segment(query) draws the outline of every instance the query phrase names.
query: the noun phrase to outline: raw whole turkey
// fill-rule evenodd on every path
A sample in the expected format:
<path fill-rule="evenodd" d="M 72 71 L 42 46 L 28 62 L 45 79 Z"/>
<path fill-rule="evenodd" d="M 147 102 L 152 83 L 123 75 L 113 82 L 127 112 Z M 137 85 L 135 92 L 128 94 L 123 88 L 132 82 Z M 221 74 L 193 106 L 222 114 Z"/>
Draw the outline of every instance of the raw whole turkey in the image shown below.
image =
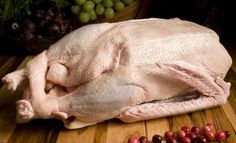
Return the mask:
<path fill-rule="evenodd" d="M 66 128 L 72 129 L 79 128 L 94 124 L 113 118 L 117 118 L 125 122 L 132 122 L 191 112 L 217 106 L 226 102 L 229 95 L 230 83 L 225 82 L 224 78 L 232 63 L 231 57 L 219 41 L 218 35 L 213 31 L 207 28 L 191 22 L 178 19 L 162 19 L 152 18 L 148 19 L 132 20 L 115 23 L 109 23 L 93 24 L 82 27 L 70 33 L 28 62 L 25 68 L 19 70 L 8 74 L 2 79 L 9 90 L 14 91 L 22 82 L 26 83 L 24 87 L 23 99 L 17 101 L 16 105 L 17 111 L 17 122 L 22 123 L 27 122 L 33 119 L 42 118 L 42 119 L 55 118 L 62 120 Z"/>

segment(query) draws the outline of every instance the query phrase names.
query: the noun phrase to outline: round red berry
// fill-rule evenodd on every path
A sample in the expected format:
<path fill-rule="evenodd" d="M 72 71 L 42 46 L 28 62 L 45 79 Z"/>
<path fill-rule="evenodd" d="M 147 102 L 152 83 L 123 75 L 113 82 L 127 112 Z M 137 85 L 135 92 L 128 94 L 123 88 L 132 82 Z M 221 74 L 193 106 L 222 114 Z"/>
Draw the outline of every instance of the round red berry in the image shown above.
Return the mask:
<path fill-rule="evenodd" d="M 139 140 L 139 143 L 148 143 L 148 141 L 147 137 L 143 136 L 141 136 Z"/>
<path fill-rule="evenodd" d="M 214 129 L 214 125 L 211 123 L 207 123 L 206 126 L 210 127 L 211 131 L 212 130 Z"/>
<path fill-rule="evenodd" d="M 182 140 L 182 137 L 183 139 L 186 135 L 186 134 L 183 130 L 179 130 L 177 133 L 177 136 L 178 140 Z"/>
<path fill-rule="evenodd" d="M 173 138 L 168 138 L 166 141 L 166 143 L 177 143 L 177 140 Z"/>
<path fill-rule="evenodd" d="M 226 133 L 222 130 L 218 130 L 215 134 L 215 138 L 217 141 L 221 141 L 225 139 L 226 137 Z"/>
<path fill-rule="evenodd" d="M 189 138 L 190 138 L 191 142 L 192 141 L 197 137 L 195 133 L 191 132 L 190 132 L 185 136 Z"/>
<path fill-rule="evenodd" d="M 191 139 L 188 137 L 183 137 L 181 141 L 183 142 L 181 143 L 191 143 Z"/>
<path fill-rule="evenodd" d="M 230 131 L 225 131 L 226 137 L 226 138 L 230 137 L 231 134 Z"/>
<path fill-rule="evenodd" d="M 207 132 L 213 131 L 212 130 L 209 126 L 205 126 L 203 127 L 202 128 L 202 133 Z"/>
<path fill-rule="evenodd" d="M 174 133 L 171 131 L 166 131 L 164 135 L 165 139 L 172 138 L 174 137 Z"/>
<path fill-rule="evenodd" d="M 131 136 L 130 138 L 129 136 L 128 143 L 139 143 L 139 138 L 137 137 Z"/>
<path fill-rule="evenodd" d="M 195 126 L 194 125 L 191 129 L 191 133 L 192 132 L 196 134 L 198 134 L 200 132 L 200 128 Z"/>
<path fill-rule="evenodd" d="M 183 130 L 186 134 L 189 133 L 191 129 L 187 126 L 184 126 L 180 129 Z"/>
<path fill-rule="evenodd" d="M 211 131 L 207 131 L 203 133 L 203 136 L 207 139 L 205 140 L 210 141 L 214 140 L 215 136 L 215 134 Z"/>
<path fill-rule="evenodd" d="M 194 143 L 207 143 L 207 141 L 205 137 L 203 136 L 199 136 L 195 138 L 193 142 Z"/>

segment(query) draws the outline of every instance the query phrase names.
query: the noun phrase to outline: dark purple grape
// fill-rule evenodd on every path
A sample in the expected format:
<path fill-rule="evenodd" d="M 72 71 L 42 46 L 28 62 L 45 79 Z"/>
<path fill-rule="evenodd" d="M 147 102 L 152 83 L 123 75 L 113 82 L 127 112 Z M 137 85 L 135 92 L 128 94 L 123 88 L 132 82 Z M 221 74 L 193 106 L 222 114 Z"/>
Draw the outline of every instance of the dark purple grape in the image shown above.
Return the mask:
<path fill-rule="evenodd" d="M 45 18 L 46 21 L 50 21 L 52 18 L 48 15 L 46 15 Z"/>
<path fill-rule="evenodd" d="M 20 25 L 19 24 L 18 22 L 12 22 L 11 25 L 11 29 L 12 31 L 16 31 L 19 30 Z"/>
<path fill-rule="evenodd" d="M 139 140 L 139 143 L 148 143 L 148 141 L 147 137 L 143 136 L 141 136 Z"/>
<path fill-rule="evenodd" d="M 36 28 L 35 23 L 28 19 L 24 20 L 23 20 L 21 24 L 21 32 L 24 33 L 33 33 L 35 30 L 35 26 Z"/>
<path fill-rule="evenodd" d="M 157 134 L 153 136 L 152 139 L 152 143 L 161 143 L 162 139 L 163 138 L 159 135 Z"/>
<path fill-rule="evenodd" d="M 47 13 L 48 16 L 53 17 L 54 17 L 55 14 L 54 13 L 52 10 L 48 10 Z"/>
<path fill-rule="evenodd" d="M 41 10 L 36 10 L 33 15 L 37 18 L 43 19 L 43 17 L 44 19 L 46 15 L 45 11 Z"/>
<path fill-rule="evenodd" d="M 50 25 L 48 29 L 49 34 L 51 35 L 55 35 L 60 34 L 61 30 L 59 25 L 55 23 L 54 23 Z"/>
<path fill-rule="evenodd" d="M 36 30 L 38 31 L 42 30 L 47 24 L 49 22 L 43 19 L 39 19 L 41 20 L 37 20 L 36 23 Z"/>
<path fill-rule="evenodd" d="M 35 39 L 35 35 L 32 33 L 26 33 L 22 35 L 21 34 L 21 39 L 26 42 L 28 42 L 32 40 L 34 37 Z"/>

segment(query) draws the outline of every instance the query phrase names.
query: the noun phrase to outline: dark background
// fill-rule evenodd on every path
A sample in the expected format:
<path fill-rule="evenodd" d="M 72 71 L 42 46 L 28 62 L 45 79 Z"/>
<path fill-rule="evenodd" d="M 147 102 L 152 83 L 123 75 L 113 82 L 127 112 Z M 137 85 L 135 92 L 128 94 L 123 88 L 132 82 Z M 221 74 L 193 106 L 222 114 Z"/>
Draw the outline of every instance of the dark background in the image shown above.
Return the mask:
<path fill-rule="evenodd" d="M 236 35 L 235 37 L 236 29 L 236 6 L 233 1 L 229 0 L 152 0 L 150 7 L 145 17 L 147 18 L 151 17 L 164 18 L 172 18 L 177 17 L 181 19 L 188 20 L 192 21 L 210 28 L 214 30 L 220 37 L 222 43 L 236 43 Z M 11 41 L 3 34 L 2 29 L 0 29 L 0 53 L 2 54 L 25 55 L 30 54 L 28 51 Z"/>
<path fill-rule="evenodd" d="M 212 29 L 217 32 L 220 36 L 222 40 L 226 40 L 235 41 L 236 39 L 235 32 L 236 34 L 236 6 L 235 2 L 228 0 L 153 0 L 151 4 L 150 9 L 147 15 L 149 17 L 154 17 L 169 18 L 178 17 L 182 19 L 193 21 L 200 24 L 208 27 Z"/>

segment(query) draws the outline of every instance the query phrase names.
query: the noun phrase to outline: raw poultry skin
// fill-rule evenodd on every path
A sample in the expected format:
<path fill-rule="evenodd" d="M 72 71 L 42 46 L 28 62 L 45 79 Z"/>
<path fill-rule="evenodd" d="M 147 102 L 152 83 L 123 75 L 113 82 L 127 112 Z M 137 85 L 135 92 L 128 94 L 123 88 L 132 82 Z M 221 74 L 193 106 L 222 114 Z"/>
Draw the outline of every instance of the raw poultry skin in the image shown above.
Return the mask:
<path fill-rule="evenodd" d="M 25 81 L 28 83 L 25 87 L 23 98 L 22 100 L 17 101 L 17 121 L 21 123 L 25 122 L 38 118 L 54 118 L 61 119 L 66 127 L 70 129 L 79 128 L 107 120 L 113 118 L 118 118 L 125 122 L 132 122 L 190 112 L 208 108 L 225 103 L 229 94 L 230 83 L 227 83 L 223 80 L 232 63 L 230 56 L 220 43 L 219 38 L 216 33 L 209 29 L 191 22 L 174 19 L 152 19 L 131 20 L 123 22 L 115 23 L 92 24 L 78 29 L 72 32 L 29 61 L 25 68 L 8 74 L 2 79 L 10 90 L 14 91 L 18 85 Z"/>

